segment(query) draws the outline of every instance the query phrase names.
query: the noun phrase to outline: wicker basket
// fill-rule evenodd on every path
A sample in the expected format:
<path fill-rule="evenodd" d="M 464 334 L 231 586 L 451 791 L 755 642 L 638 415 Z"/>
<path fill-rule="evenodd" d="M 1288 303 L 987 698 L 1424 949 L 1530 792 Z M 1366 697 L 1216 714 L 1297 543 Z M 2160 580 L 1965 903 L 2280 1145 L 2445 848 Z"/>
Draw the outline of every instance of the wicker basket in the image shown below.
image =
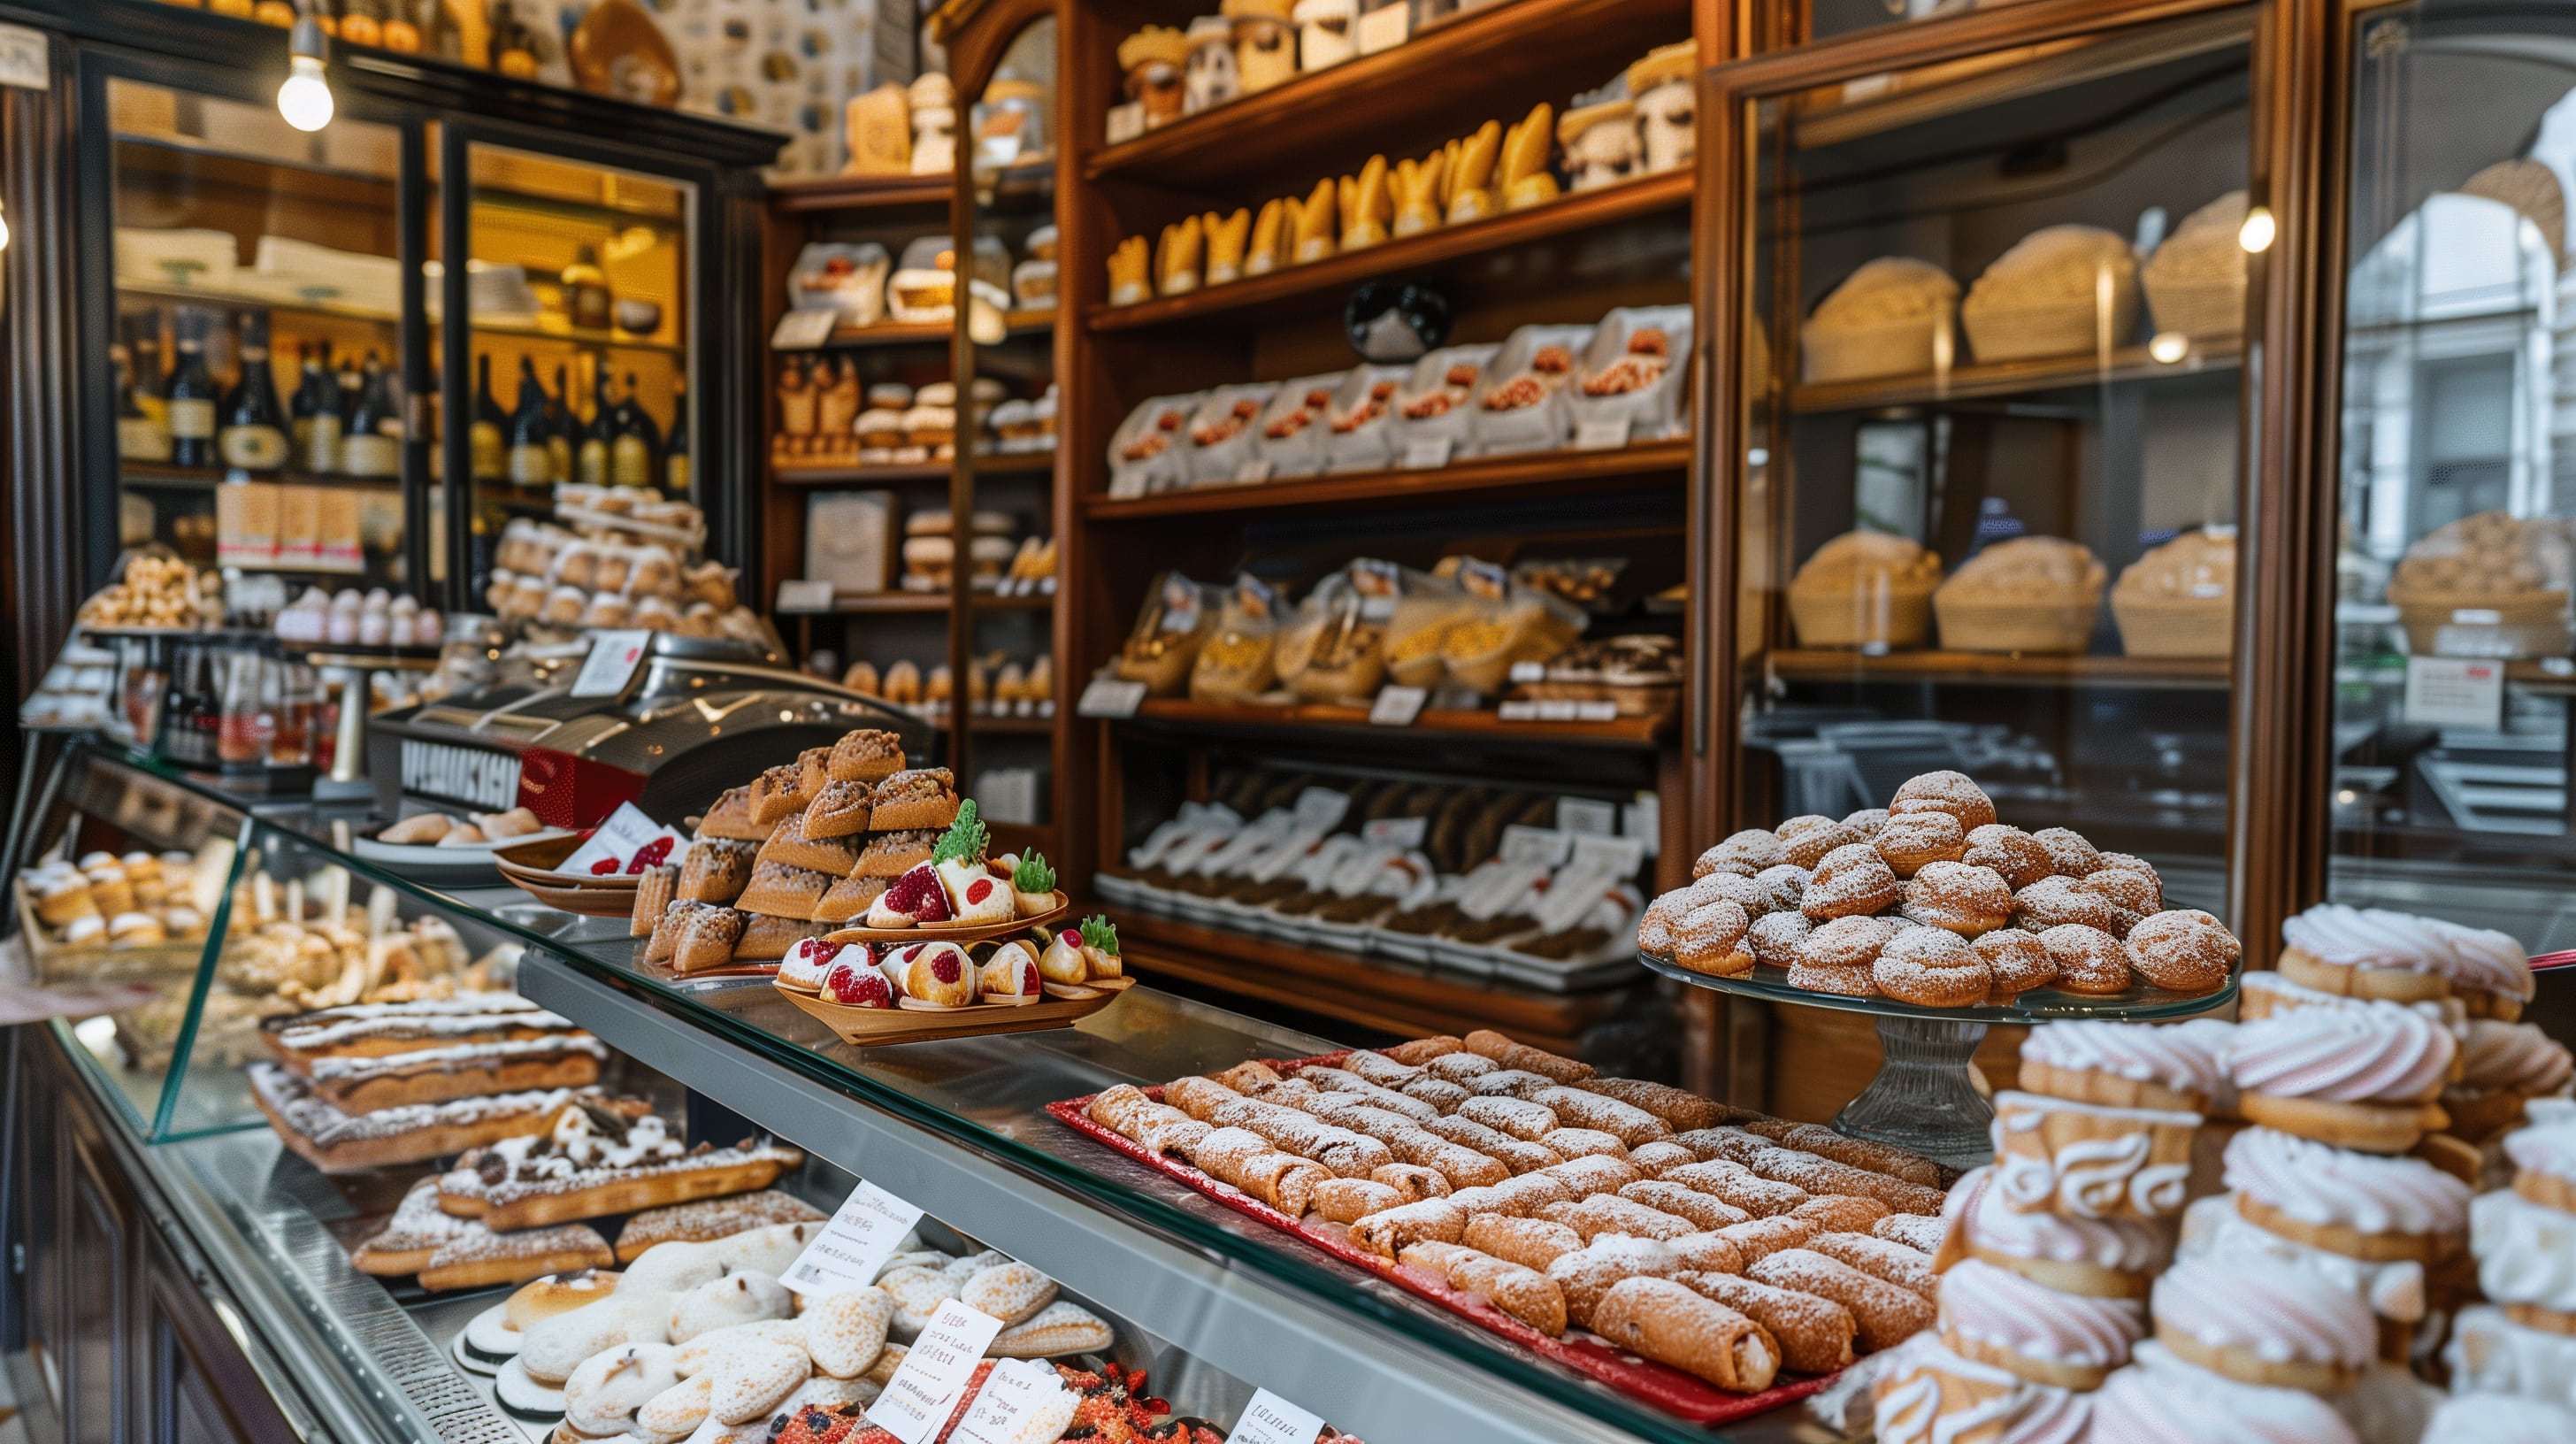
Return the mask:
<path fill-rule="evenodd" d="M 1931 315 L 1860 326 L 1804 325 L 1801 330 L 1801 378 L 1809 384 L 1928 374 L 1937 370 L 1938 343 L 1947 327 L 1947 310 Z"/>
<path fill-rule="evenodd" d="M 2397 607 L 2411 654 L 2514 659 L 2568 655 L 2571 640 L 2567 620 L 2568 593 L 2556 589 L 2503 595 L 2431 592 L 2401 592 L 2392 587 L 2388 600 Z"/>
<path fill-rule="evenodd" d="M 1810 648 L 1858 648 L 1881 644 L 1892 649 L 1922 648 L 1930 636 L 1931 602 L 1940 578 L 1927 578 L 1908 584 L 1892 584 L 1886 573 L 1873 573 L 1865 586 L 1845 589 L 1793 581 L 1787 596 L 1792 623 L 1799 645 Z"/>
<path fill-rule="evenodd" d="M 2058 602 L 1994 601 L 1961 597 L 1945 589 L 1933 597 L 1942 644 L 1946 649 L 1988 653 L 2081 653 L 2087 651 L 2101 605 L 2098 591 Z"/>
<path fill-rule="evenodd" d="M 2247 284 L 2241 268 L 2230 280 L 2160 281 L 2152 264 L 2143 277 L 2154 328 L 2158 332 L 2177 332 L 2195 341 L 2237 339 L 2243 332 Z"/>
<path fill-rule="evenodd" d="M 2194 598 L 2122 594 L 2115 590 L 2110 601 L 2125 655 L 2133 657 L 2178 658 L 2222 658 L 2233 654 L 2233 597 Z"/>
<path fill-rule="evenodd" d="M 2107 334 L 2097 329 L 2097 310 L 2091 303 L 2020 306 L 1981 302 L 1973 293 L 1962 309 L 1962 320 L 1975 361 L 1987 363 L 2078 355 L 2124 345 L 2136 329 L 2140 298 L 2133 271 L 2115 272 Z"/>

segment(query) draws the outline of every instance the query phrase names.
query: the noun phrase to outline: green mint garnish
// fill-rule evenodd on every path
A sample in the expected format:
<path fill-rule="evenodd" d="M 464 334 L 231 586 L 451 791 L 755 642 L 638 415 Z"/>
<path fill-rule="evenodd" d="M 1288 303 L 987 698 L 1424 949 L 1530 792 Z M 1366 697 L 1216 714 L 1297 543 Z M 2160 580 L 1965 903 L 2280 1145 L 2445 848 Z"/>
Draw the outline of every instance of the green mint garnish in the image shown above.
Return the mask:
<path fill-rule="evenodd" d="M 978 816 L 977 804 L 970 798 L 961 801 L 956 818 L 934 849 L 932 860 L 937 863 L 975 860 L 985 856 L 989 832 Z"/>
<path fill-rule="evenodd" d="M 1083 920 L 1080 926 L 1080 932 L 1085 946 L 1095 948 L 1111 956 L 1122 956 L 1115 928 L 1104 915 L 1094 915 Z"/>
<path fill-rule="evenodd" d="M 1013 873 L 1013 886 L 1019 891 L 1033 894 L 1050 893 L 1055 889 L 1057 878 L 1056 872 L 1039 853 L 1033 850 L 1019 861 Z"/>

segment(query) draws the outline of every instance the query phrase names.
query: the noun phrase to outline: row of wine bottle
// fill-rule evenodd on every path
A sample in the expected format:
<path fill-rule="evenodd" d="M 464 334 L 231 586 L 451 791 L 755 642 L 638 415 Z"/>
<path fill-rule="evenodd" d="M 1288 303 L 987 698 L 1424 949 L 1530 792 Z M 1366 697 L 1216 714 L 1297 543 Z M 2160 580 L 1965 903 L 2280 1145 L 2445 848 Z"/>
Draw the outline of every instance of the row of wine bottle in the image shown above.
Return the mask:
<path fill-rule="evenodd" d="M 128 459 L 257 473 L 296 469 L 317 474 L 388 480 L 400 476 L 403 421 L 398 378 L 376 352 L 343 355 L 335 371 L 328 341 L 298 345 L 300 380 L 290 403 L 280 404 L 270 360 L 269 315 L 246 311 L 239 321 L 237 374 L 229 386 L 220 385 L 205 360 L 213 314 L 184 306 L 172 318 L 176 357 L 166 378 L 159 375 L 157 312 L 128 317 L 126 338 L 110 348 L 117 374 L 119 453 Z M 539 383 L 532 358 L 522 356 L 518 406 L 506 415 L 492 396 L 489 354 L 480 355 L 471 424 L 471 474 L 475 481 L 539 486 L 563 481 L 661 487 L 685 495 L 690 481 L 685 390 L 677 390 L 668 437 L 639 401 L 636 375 L 626 372 L 622 395 L 613 385 L 604 357 L 595 357 L 594 411 L 586 421 L 573 415 L 567 365 L 557 365 L 553 395 Z"/>

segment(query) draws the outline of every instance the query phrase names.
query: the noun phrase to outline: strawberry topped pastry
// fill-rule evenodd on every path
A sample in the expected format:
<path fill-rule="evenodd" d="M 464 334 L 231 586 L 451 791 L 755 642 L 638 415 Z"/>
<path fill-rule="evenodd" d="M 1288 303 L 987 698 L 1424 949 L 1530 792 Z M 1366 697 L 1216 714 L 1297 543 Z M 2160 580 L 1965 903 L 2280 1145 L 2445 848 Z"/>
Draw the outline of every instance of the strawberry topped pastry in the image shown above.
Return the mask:
<path fill-rule="evenodd" d="M 855 945 L 843 951 L 856 955 L 853 961 L 835 962 L 824 977 L 820 989 L 821 995 L 831 1001 L 846 1006 L 889 1009 L 896 1007 L 900 996 L 887 977 L 867 959 L 867 949 L 862 945 Z"/>
<path fill-rule="evenodd" d="M 1019 1005 L 1038 1001 L 1043 994 L 1043 980 L 1034 953 L 1027 943 L 1010 940 L 998 946 L 984 962 L 982 968 L 981 993 L 985 1001 L 998 1004 Z"/>
<path fill-rule="evenodd" d="M 1039 957 L 1039 969 L 1047 982 L 1079 985 L 1087 981 L 1090 974 L 1089 965 L 1083 953 L 1082 935 L 1077 927 L 1065 927 L 1054 932 L 1047 940 Z"/>
<path fill-rule="evenodd" d="M 952 919 L 960 924 L 980 924 L 1009 921 L 1016 911 L 1009 875 L 990 866 L 986 859 L 988 833 L 971 798 L 960 802 L 958 816 L 933 850 L 932 866 L 948 895 Z"/>
<path fill-rule="evenodd" d="M 866 926 L 877 929 L 899 929 L 948 923 L 953 917 L 947 893 L 932 863 L 918 864 L 897 878 L 872 904 L 866 916 Z"/>
<path fill-rule="evenodd" d="M 793 944 L 781 961 L 778 980 L 782 985 L 808 991 L 820 991 L 824 986 L 826 977 L 834 967 L 844 965 L 873 968 L 873 960 L 864 944 L 839 944 L 820 938 L 804 938 Z"/>

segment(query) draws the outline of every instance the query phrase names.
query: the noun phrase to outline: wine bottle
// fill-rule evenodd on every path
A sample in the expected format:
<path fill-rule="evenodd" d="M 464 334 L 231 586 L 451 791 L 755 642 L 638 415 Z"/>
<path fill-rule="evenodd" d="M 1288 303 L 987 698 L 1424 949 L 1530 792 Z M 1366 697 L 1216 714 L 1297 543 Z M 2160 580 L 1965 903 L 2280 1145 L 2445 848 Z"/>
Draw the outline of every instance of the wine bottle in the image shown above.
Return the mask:
<path fill-rule="evenodd" d="M 595 247 L 587 242 L 578 245 L 574 262 L 562 269 L 561 280 L 566 307 L 572 324 L 577 328 L 604 330 L 610 327 L 613 308 L 610 290 Z"/>
<path fill-rule="evenodd" d="M 317 358 L 308 375 L 310 417 L 301 452 L 303 468 L 320 475 L 337 470 L 341 457 L 345 424 L 341 408 L 340 386 L 333 369 L 328 341 L 319 344 Z"/>
<path fill-rule="evenodd" d="M 554 481 L 549 437 L 550 427 L 546 399 L 530 357 L 521 356 L 519 392 L 516 408 L 509 418 L 507 462 L 509 479 L 516 485 L 539 488 Z"/>
<path fill-rule="evenodd" d="M 138 401 L 127 348 L 121 344 L 110 348 L 117 381 L 118 450 L 120 457 L 130 460 L 165 462 L 170 458 L 171 440 L 166 426 L 146 411 Z"/>
<path fill-rule="evenodd" d="M 218 449 L 227 467 L 254 472 L 274 472 L 283 468 L 289 455 L 288 419 L 276 393 L 269 349 L 269 317 L 265 311 L 247 312 L 240 321 L 239 368 L 234 387 L 223 403 L 218 432 Z"/>
<path fill-rule="evenodd" d="M 470 428 L 470 476 L 477 482 L 498 482 L 508 475 L 505 436 L 506 418 L 493 396 L 490 383 L 490 354 L 485 352 L 477 357 L 477 384 L 472 406 Z"/>
<path fill-rule="evenodd" d="M 375 354 L 369 354 L 341 446 L 341 471 L 352 477 L 385 478 L 400 475 L 399 418 L 394 409 L 394 398 L 389 375 Z"/>
<path fill-rule="evenodd" d="M 209 467 L 215 465 L 216 406 L 220 395 L 203 357 L 208 322 L 207 312 L 184 307 L 175 314 L 176 360 L 165 392 L 173 463 L 185 467 Z"/>
<path fill-rule="evenodd" d="M 572 413 L 567 364 L 559 363 L 556 370 L 554 393 L 547 412 L 549 464 L 550 478 L 558 483 L 574 480 L 574 457 L 579 445 L 580 428 Z"/>
<path fill-rule="evenodd" d="M 594 359 L 593 411 L 590 423 L 580 440 L 577 453 L 577 470 L 580 481 L 585 485 L 604 486 L 610 481 L 610 457 L 615 425 L 614 405 L 604 356 Z"/>
<path fill-rule="evenodd" d="M 655 485 L 655 460 L 660 447 L 660 436 L 654 422 L 641 404 L 636 375 L 629 371 L 624 378 L 624 397 L 618 410 L 617 429 L 612 439 L 611 461 L 612 481 L 618 486 L 649 487 Z"/>
<path fill-rule="evenodd" d="M 674 380 L 674 408 L 665 453 L 664 467 L 665 489 L 672 496 L 686 499 L 690 494 L 689 435 L 685 376 Z"/>

